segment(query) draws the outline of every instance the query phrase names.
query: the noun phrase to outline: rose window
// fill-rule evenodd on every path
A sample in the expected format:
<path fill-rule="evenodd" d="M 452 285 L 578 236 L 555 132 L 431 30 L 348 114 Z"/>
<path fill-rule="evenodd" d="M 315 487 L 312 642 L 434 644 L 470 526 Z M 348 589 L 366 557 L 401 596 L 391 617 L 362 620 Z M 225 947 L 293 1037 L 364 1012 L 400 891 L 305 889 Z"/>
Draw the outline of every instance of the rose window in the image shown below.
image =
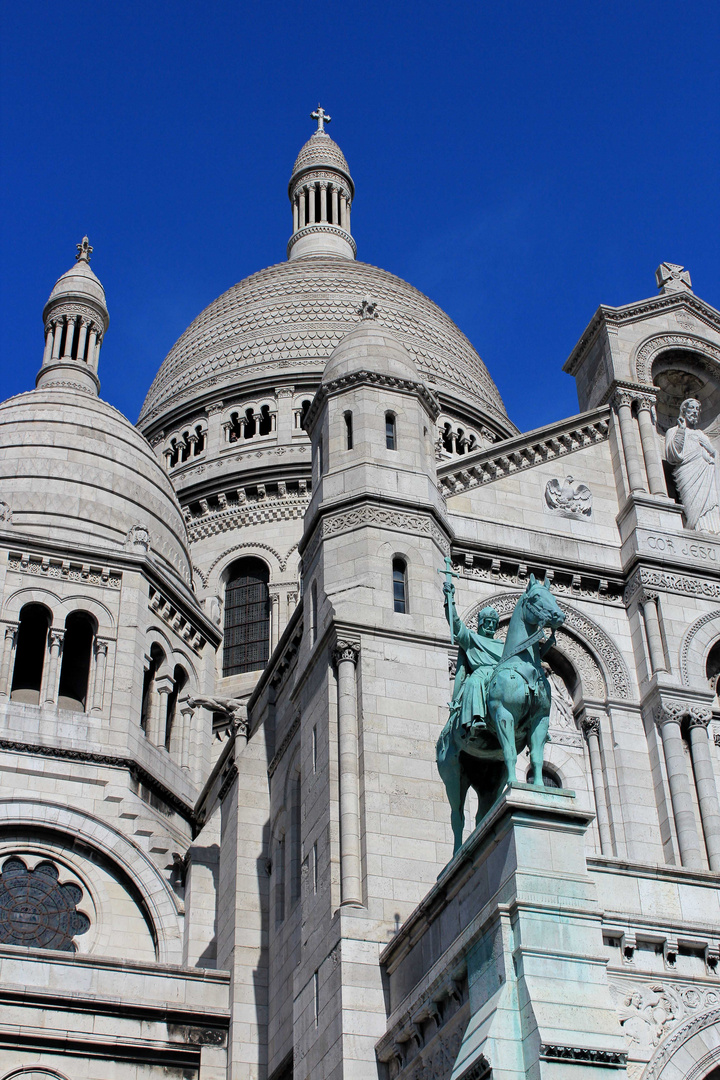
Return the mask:
<path fill-rule="evenodd" d="M 76 883 L 59 884 L 59 870 L 52 862 L 43 861 L 30 871 L 20 857 L 10 857 L 4 862 L 0 876 L 0 943 L 75 952 L 73 938 L 86 932 L 90 926 L 90 919 L 84 914 L 76 910 L 84 892 Z"/>

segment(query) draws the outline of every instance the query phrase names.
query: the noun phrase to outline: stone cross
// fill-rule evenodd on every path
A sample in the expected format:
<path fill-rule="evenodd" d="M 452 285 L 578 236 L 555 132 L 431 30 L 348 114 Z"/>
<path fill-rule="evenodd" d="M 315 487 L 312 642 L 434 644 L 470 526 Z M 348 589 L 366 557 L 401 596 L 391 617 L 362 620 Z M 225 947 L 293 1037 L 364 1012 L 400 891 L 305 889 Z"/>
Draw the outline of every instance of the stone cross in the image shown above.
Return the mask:
<path fill-rule="evenodd" d="M 76 245 L 78 253 L 76 256 L 76 261 L 84 261 L 89 263 L 91 254 L 94 248 L 89 243 L 88 237 L 84 236 L 82 241 L 80 244 Z"/>
<path fill-rule="evenodd" d="M 446 555 L 444 559 L 445 565 L 444 569 L 438 569 L 437 572 L 445 576 L 445 584 L 452 585 L 452 577 L 458 578 L 461 576 L 452 569 L 452 562 L 451 557 Z M 453 625 L 452 618 L 449 619 L 450 627 L 451 646 L 455 644 Z M 448 596 L 448 605 L 451 610 L 451 600 Z"/>
<path fill-rule="evenodd" d="M 319 104 L 317 110 L 311 113 L 311 118 L 318 121 L 318 132 L 324 132 L 324 123 L 328 123 L 331 121 L 331 117 L 325 113 L 325 111 Z"/>
<path fill-rule="evenodd" d="M 666 262 L 662 262 L 656 271 L 656 278 L 658 287 L 664 294 L 688 290 L 692 292 L 690 274 L 683 266 Z"/>

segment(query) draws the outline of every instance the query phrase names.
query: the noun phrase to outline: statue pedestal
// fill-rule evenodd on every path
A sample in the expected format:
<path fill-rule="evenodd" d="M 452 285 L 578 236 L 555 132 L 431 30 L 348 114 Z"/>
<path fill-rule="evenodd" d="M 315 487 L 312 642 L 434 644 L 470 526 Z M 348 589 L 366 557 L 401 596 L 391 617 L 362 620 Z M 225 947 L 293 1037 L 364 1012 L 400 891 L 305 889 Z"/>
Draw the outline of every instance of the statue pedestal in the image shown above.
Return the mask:
<path fill-rule="evenodd" d="M 413 1076 L 419 1057 L 436 1080 L 479 1080 L 492 1074 L 492 1080 L 583 1080 L 626 1077 L 626 1045 L 607 984 L 605 952 L 594 884 L 587 874 L 584 839 L 592 814 L 577 807 L 573 792 L 514 784 L 505 792 L 441 874 L 436 885 L 383 953 L 391 1010 L 388 1033 L 378 1046 L 378 1055 L 396 1063 L 390 1074 L 402 1078 Z M 438 1004 L 439 990 L 449 978 L 466 988 L 460 994 L 467 1019 L 458 1050 L 444 1074 L 439 1072 L 431 1043 L 442 1036 L 444 1005 Z M 436 1028 L 416 1022 L 413 1042 L 401 1042 L 411 1019 L 432 1014 L 433 1001 L 437 1006 Z"/>

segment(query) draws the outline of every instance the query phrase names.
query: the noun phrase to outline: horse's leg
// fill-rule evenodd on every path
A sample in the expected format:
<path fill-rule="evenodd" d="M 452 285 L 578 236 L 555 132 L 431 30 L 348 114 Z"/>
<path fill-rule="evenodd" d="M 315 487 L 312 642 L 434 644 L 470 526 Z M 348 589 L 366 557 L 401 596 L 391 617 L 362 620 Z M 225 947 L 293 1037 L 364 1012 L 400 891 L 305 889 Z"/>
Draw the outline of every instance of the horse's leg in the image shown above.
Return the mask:
<path fill-rule="evenodd" d="M 545 745 L 547 741 L 549 722 L 549 714 L 535 719 L 530 726 L 528 742 L 530 759 L 532 770 L 532 785 L 543 787 L 542 769 Z"/>
<path fill-rule="evenodd" d="M 445 786 L 447 796 L 451 810 L 451 824 L 454 840 L 453 855 L 457 852 L 462 845 L 463 839 L 464 815 L 464 805 L 469 783 L 460 761 L 458 748 L 452 738 L 445 738 L 441 737 L 438 743 L 437 761 L 438 770 Z"/>
<path fill-rule="evenodd" d="M 515 738 L 515 718 L 513 714 L 498 697 L 488 703 L 492 719 L 501 749 L 505 766 L 507 783 L 516 782 L 516 772 L 517 752 Z"/>

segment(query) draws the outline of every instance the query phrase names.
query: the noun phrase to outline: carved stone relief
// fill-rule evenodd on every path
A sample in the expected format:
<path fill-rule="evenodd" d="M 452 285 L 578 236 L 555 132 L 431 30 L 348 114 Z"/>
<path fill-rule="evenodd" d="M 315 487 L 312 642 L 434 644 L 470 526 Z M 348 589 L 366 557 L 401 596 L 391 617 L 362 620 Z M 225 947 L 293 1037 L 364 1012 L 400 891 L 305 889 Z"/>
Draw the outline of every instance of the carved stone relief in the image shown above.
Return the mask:
<path fill-rule="evenodd" d="M 560 516 L 578 519 L 589 519 L 592 515 L 592 494 L 590 488 L 585 484 L 575 481 L 572 475 L 568 475 L 564 480 L 552 479 L 547 482 L 544 493 L 544 499 L 547 510 Z"/>

